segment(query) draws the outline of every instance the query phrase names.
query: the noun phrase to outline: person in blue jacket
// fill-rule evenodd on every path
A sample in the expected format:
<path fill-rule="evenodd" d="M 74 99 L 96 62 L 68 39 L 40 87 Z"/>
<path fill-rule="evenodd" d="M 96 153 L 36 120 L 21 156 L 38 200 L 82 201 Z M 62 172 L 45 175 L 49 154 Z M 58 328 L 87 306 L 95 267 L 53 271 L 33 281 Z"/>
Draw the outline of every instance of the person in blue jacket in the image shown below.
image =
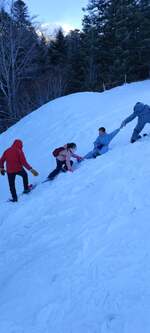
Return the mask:
<path fill-rule="evenodd" d="M 150 106 L 142 103 L 141 102 L 137 102 L 134 107 L 134 112 L 122 122 L 121 127 L 121 128 L 125 126 L 130 122 L 137 117 L 138 117 L 138 121 L 136 126 L 133 131 L 130 142 L 133 143 L 142 137 L 139 134 L 147 123 L 150 123 Z"/>
<path fill-rule="evenodd" d="M 99 135 L 95 141 L 94 144 L 94 149 L 88 153 L 86 154 L 84 158 L 88 159 L 92 158 L 96 158 L 98 156 L 103 154 L 107 152 L 109 148 L 109 144 L 114 137 L 119 133 L 120 129 L 121 128 L 119 128 L 108 134 L 107 132 L 106 134 L 106 129 L 104 127 L 100 127 L 99 130 Z"/>

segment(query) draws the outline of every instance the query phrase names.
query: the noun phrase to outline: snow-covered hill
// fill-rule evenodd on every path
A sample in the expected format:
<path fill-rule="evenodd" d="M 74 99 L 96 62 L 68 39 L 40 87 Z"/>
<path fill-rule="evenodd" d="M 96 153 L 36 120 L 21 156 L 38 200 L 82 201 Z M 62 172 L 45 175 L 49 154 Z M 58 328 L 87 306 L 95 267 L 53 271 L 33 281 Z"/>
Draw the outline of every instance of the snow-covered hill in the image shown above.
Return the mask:
<path fill-rule="evenodd" d="M 150 327 L 150 212 L 150 138 L 146 137 L 141 141 L 131 145 L 129 141 L 135 121 L 133 121 L 117 135 L 112 142 L 108 153 L 94 160 L 83 161 L 73 174 L 69 173 L 59 175 L 55 181 L 51 183 L 40 184 L 32 193 L 25 197 L 21 196 L 18 204 L 10 204 L 5 201 L 9 197 L 7 177 L 0 177 L 0 333 L 150 333 Z M 55 161 L 51 154 L 52 149 L 68 142 L 76 141 L 78 148 L 78 153 L 83 155 L 92 148 L 92 144 L 98 133 L 97 129 L 103 125 L 110 131 L 118 127 L 123 119 L 132 112 L 133 105 L 138 101 L 150 104 L 150 81 L 146 81 L 123 86 L 103 93 L 80 93 L 61 98 L 49 103 L 23 119 L 17 124 L 0 136 L 0 155 L 17 138 L 22 139 L 24 143 L 24 150 L 30 164 L 41 173 L 37 180 L 30 175 L 30 182 L 41 182 L 55 166 Z M 22 184 L 18 178 L 17 189 L 21 194 Z M 150 132 L 150 127 L 147 125 L 146 131 Z"/>

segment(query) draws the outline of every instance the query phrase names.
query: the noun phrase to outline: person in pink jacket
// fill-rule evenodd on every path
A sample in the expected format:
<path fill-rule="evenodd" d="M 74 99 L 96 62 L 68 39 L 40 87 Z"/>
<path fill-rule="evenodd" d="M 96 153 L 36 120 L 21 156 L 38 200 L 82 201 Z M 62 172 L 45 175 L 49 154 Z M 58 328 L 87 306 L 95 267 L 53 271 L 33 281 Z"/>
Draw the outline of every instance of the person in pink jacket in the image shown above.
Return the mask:
<path fill-rule="evenodd" d="M 55 150 L 58 151 L 54 155 L 56 158 L 56 168 L 49 174 L 47 178 L 48 180 L 52 180 L 62 171 L 68 171 L 73 172 L 73 167 L 72 169 L 73 162 L 71 159 L 71 157 L 76 158 L 78 162 L 82 161 L 83 159 L 83 157 L 79 156 L 76 154 L 75 153 L 77 147 L 75 143 L 69 143 L 63 146 Z"/>

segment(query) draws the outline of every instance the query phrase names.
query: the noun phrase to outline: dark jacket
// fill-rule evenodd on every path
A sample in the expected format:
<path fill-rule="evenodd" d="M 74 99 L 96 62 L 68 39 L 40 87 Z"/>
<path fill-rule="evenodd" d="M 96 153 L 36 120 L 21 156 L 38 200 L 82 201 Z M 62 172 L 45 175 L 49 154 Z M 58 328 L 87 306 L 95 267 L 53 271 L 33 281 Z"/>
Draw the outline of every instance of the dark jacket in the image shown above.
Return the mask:
<path fill-rule="evenodd" d="M 138 117 L 140 122 L 145 123 L 150 123 L 150 106 L 148 105 L 144 105 L 143 103 L 139 102 L 134 106 L 134 112 L 128 117 L 123 121 L 123 125 L 125 126 L 126 124 L 130 122 L 137 117 Z"/>

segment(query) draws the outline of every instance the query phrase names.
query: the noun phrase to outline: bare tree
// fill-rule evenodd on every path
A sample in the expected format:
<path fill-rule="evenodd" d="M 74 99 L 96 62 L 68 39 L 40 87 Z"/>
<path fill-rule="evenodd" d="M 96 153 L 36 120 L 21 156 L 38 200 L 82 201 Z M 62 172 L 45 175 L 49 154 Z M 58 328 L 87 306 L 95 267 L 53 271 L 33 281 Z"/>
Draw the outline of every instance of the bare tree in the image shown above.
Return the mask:
<path fill-rule="evenodd" d="M 34 36 L 34 30 L 30 31 L 24 26 L 17 23 L 13 18 L 13 2 L 12 2 L 9 16 L 2 8 L 0 16 L 0 69 L 0 94 L 4 99 L 7 106 L 7 118 L 13 122 L 21 118 L 22 111 L 19 106 L 20 106 L 19 100 L 22 98 L 23 100 L 23 94 L 20 89 L 21 89 L 23 81 L 31 79 L 33 75 L 36 71 L 36 64 L 35 60 L 37 51 L 37 40 Z M 3 112 L 5 111 L 0 111 L 0 113 Z"/>

